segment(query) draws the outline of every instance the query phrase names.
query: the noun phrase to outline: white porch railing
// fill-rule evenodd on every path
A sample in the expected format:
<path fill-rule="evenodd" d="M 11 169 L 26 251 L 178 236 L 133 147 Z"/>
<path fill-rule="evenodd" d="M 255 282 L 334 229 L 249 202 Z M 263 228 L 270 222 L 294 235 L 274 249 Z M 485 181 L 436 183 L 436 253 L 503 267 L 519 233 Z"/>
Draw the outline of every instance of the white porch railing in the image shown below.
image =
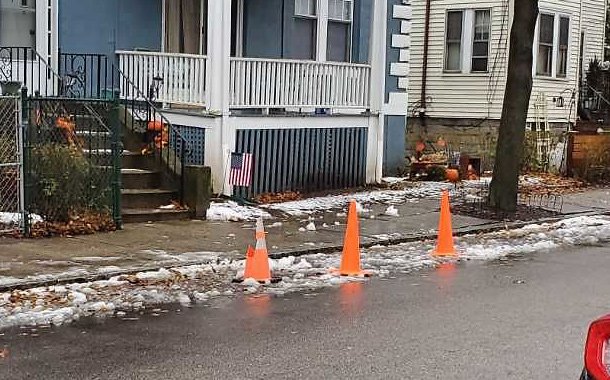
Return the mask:
<path fill-rule="evenodd" d="M 153 83 L 153 77 L 161 78 L 163 81 L 158 90 L 157 101 L 165 103 L 169 103 L 202 106 L 206 105 L 206 91 L 207 57 L 202 55 L 150 52 L 119 51 L 115 52 L 119 57 L 119 68 L 137 87 L 141 91 L 147 94 Z M 121 82 L 121 97 L 130 98 L 136 95 L 129 93 L 131 86 L 124 86 Z"/>
<path fill-rule="evenodd" d="M 298 107 L 339 108 L 368 108 L 370 100 L 369 93 L 370 66 L 362 64 L 340 63 L 327 63 L 312 61 L 260 59 L 246 58 L 231 58 L 230 67 L 230 105 L 235 108 Z"/>

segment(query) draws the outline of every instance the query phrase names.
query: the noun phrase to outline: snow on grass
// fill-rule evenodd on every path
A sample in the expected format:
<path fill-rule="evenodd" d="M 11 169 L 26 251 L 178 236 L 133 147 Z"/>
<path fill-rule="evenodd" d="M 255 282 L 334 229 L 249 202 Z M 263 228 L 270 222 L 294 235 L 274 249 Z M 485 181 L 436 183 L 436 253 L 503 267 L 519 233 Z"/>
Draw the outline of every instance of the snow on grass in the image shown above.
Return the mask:
<path fill-rule="evenodd" d="M 260 206 L 267 209 L 280 211 L 293 216 L 311 215 L 317 212 L 326 211 L 333 209 L 344 209 L 351 199 L 359 203 L 360 212 L 366 212 L 365 205 L 376 204 L 396 205 L 411 201 L 414 199 L 425 198 L 438 198 L 443 190 L 455 190 L 454 184 L 446 182 L 417 182 L 401 190 L 380 190 L 368 191 L 350 194 L 335 195 L 311 198 L 295 201 L 263 205 Z M 489 182 L 489 179 L 484 178 L 476 181 L 464 181 L 462 185 L 466 188 L 474 188 L 479 187 Z"/>
<path fill-rule="evenodd" d="M 0 224 L 9 225 L 19 225 L 21 222 L 23 214 L 19 213 L 0 212 Z M 43 221 L 42 217 L 38 215 L 34 214 L 30 214 L 30 220 L 32 224 L 38 223 Z"/>
<path fill-rule="evenodd" d="M 260 217 L 267 219 L 271 218 L 270 214 L 258 208 L 247 206 L 242 206 L 232 201 L 228 201 L 223 203 L 211 202 L 209 209 L 207 211 L 207 219 L 215 221 L 253 221 Z"/>
<path fill-rule="evenodd" d="M 207 212 L 207 219 L 218 221 L 253 221 L 260 217 L 271 220 L 272 216 L 264 210 L 275 210 L 291 216 L 306 216 L 321 212 L 326 212 L 330 210 L 344 210 L 351 200 L 356 200 L 359 215 L 370 211 L 366 206 L 374 204 L 397 205 L 423 198 L 438 198 L 443 190 L 456 191 L 455 186 L 447 182 L 418 182 L 405 184 L 405 188 L 401 190 L 378 190 L 358 192 L 357 193 L 308 198 L 302 200 L 268 204 L 264 204 L 259 207 L 241 206 L 231 200 L 223 203 L 212 202 Z M 489 182 L 487 178 L 475 181 L 464 181 L 462 184 L 465 189 L 479 187 Z M 402 182 L 402 178 L 388 178 L 387 182 L 395 184 Z M 338 213 L 338 217 L 344 213 Z"/>
<path fill-rule="evenodd" d="M 0 328 L 15 326 L 46 324 L 60 325 L 89 316 L 102 317 L 106 316 L 125 317 L 127 312 L 151 309 L 161 304 L 174 303 L 186 307 L 194 303 L 206 303 L 217 297 L 230 296 L 241 293 L 246 294 L 265 293 L 278 295 L 296 291 L 308 291 L 337 285 L 351 281 L 365 281 L 361 278 L 337 277 L 330 273 L 330 269 L 340 266 L 340 253 L 324 254 L 320 253 L 297 257 L 288 257 L 269 261 L 274 276 L 283 278 L 279 283 L 262 285 L 248 278 L 241 284 L 233 284 L 231 280 L 243 274 L 245 260 L 222 259 L 203 264 L 185 266 L 113 277 L 107 280 L 37 288 L 4 293 L 0 293 Z M 473 260 L 493 260 L 509 255 L 554 251 L 571 246 L 596 245 L 610 242 L 610 217 L 589 216 L 566 219 L 555 223 L 536 224 L 517 229 L 457 238 L 456 243 L 461 259 Z M 434 241 L 421 241 L 389 246 L 375 246 L 361 251 L 362 267 L 380 278 L 393 273 L 405 273 L 437 266 L 440 262 L 428 255 L 434 246 Z"/>

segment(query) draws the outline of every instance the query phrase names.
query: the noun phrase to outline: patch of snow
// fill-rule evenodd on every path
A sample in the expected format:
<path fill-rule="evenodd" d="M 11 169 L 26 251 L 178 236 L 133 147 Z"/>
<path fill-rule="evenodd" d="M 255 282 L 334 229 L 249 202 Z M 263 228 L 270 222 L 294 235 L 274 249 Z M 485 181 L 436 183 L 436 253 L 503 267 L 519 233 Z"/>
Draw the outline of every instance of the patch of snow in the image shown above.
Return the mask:
<path fill-rule="evenodd" d="M 228 201 L 223 203 L 211 202 L 211 203 L 206 215 L 207 220 L 220 221 L 254 221 L 260 217 L 267 219 L 271 218 L 270 214 L 258 208 L 247 206 L 242 206 L 233 201 Z"/>
<path fill-rule="evenodd" d="M 240 284 L 243 286 L 248 287 L 252 287 L 257 288 L 262 285 L 256 280 L 252 278 L 247 278 Z"/>
<path fill-rule="evenodd" d="M 384 177 L 380 179 L 382 180 L 381 181 L 388 184 L 394 184 L 403 182 L 409 179 L 406 177 Z"/>
<path fill-rule="evenodd" d="M 308 223 L 306 227 L 305 226 L 306 230 L 311 231 L 316 231 L 316 226 L 314 222 L 313 221 L 309 223 Z"/>
<path fill-rule="evenodd" d="M 18 225 L 21 223 L 23 214 L 19 213 L 0 212 L 0 224 L 11 225 Z M 34 214 L 29 214 L 31 224 L 35 224 L 43 221 L 43 219 L 40 215 Z"/>
<path fill-rule="evenodd" d="M 295 201 L 261 205 L 261 208 L 280 211 L 293 216 L 311 215 L 317 212 L 325 212 L 331 209 L 338 209 L 345 208 L 348 204 L 350 200 L 355 200 L 363 205 L 375 203 L 388 204 L 398 204 L 409 202 L 414 198 L 436 198 L 440 196 L 442 190 L 454 190 L 453 184 L 445 182 L 420 182 L 413 185 L 402 190 L 378 190 L 361 192 L 343 195 L 335 195 L 311 198 Z M 464 181 L 464 186 L 468 187 L 479 186 L 488 180 L 483 179 L 475 181 Z M 342 217 L 344 213 L 340 211 L 337 216 Z"/>
<path fill-rule="evenodd" d="M 356 210 L 358 214 L 361 214 L 370 212 L 370 209 L 365 208 L 360 202 L 356 202 Z"/>
<path fill-rule="evenodd" d="M 392 216 L 399 216 L 398 210 L 392 205 L 391 205 L 386 209 L 385 214 L 385 215 Z"/>

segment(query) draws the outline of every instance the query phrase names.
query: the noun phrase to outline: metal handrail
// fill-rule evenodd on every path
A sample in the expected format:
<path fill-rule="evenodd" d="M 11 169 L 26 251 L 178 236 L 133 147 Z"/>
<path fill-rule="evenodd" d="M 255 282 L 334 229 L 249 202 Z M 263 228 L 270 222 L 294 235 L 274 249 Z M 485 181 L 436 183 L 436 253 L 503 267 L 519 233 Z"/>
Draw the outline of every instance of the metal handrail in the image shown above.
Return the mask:
<path fill-rule="evenodd" d="M 604 97 L 602 93 L 598 90 L 594 88 L 588 84 L 586 84 L 587 88 L 590 90 L 597 96 L 602 100 L 609 106 L 610 106 L 610 101 Z"/>
<path fill-rule="evenodd" d="M 158 114 L 163 122 L 171 127 L 174 131 L 177 136 L 186 143 L 187 150 L 189 154 L 192 150 L 190 145 L 187 140 L 173 125 L 164 115 L 150 100 L 139 87 L 118 68 L 115 68 L 122 80 L 123 80 L 130 84 L 137 94 L 138 96 L 137 100 L 146 102 L 149 107 L 154 110 L 156 114 Z"/>

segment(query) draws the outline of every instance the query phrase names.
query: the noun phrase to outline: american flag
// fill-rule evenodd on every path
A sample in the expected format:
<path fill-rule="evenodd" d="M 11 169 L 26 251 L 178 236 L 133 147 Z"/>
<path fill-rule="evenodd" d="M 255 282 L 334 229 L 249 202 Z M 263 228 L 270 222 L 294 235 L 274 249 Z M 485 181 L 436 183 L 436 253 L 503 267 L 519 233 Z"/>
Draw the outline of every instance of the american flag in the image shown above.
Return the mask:
<path fill-rule="evenodd" d="M 236 186 L 250 186 L 252 174 L 252 163 L 253 161 L 251 153 L 231 153 L 231 158 L 229 180 L 229 184 Z"/>

